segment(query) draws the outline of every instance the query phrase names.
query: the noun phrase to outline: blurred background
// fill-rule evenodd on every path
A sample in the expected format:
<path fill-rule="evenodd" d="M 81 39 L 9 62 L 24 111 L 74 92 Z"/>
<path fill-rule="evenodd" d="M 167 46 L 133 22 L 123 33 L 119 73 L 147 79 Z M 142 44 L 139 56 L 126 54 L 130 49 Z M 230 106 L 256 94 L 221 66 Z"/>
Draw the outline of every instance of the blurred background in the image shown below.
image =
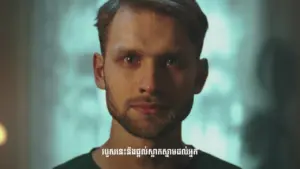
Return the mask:
<path fill-rule="evenodd" d="M 220 158 L 247 169 L 293 169 L 300 168 L 299 160 L 300 154 L 299 109 L 299 62 L 300 26 L 298 17 L 300 1 L 294 0 L 197 0 L 208 18 L 210 27 L 206 38 L 202 57 L 209 58 L 210 74 L 203 92 L 197 96 L 191 114 L 184 123 L 183 130 L 184 141 Z M 101 145 L 108 138 L 111 118 L 106 108 L 104 94 L 95 87 L 92 68 L 92 54 L 100 51 L 96 27 L 94 27 L 96 12 L 104 0 L 4 0 L 0 2 L 0 126 L 0 169 L 50 169 L 59 164 Z"/>

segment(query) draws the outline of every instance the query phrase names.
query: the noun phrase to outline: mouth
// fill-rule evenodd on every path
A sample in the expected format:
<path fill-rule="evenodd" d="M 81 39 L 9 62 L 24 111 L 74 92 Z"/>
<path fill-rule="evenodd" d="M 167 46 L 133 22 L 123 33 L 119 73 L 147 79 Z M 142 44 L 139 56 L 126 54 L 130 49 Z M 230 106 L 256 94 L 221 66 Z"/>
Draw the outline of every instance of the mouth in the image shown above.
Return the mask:
<path fill-rule="evenodd" d="M 155 104 L 143 103 L 138 103 L 140 104 L 135 104 L 131 105 L 131 109 L 132 108 L 137 111 L 144 114 L 155 114 L 159 112 L 167 110 L 168 108 L 167 106 L 159 104 Z"/>

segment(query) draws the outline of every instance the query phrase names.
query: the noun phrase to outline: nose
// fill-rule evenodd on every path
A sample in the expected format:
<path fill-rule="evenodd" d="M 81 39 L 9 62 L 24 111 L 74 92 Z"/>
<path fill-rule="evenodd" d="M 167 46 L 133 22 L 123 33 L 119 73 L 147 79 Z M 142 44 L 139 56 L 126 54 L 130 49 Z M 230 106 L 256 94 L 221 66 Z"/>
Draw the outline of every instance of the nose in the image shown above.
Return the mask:
<path fill-rule="evenodd" d="M 140 76 L 139 89 L 141 93 L 145 93 L 150 94 L 156 93 L 158 90 L 157 71 L 156 73 L 155 66 L 154 66 L 150 64 L 149 65 L 144 67 L 141 72 Z"/>

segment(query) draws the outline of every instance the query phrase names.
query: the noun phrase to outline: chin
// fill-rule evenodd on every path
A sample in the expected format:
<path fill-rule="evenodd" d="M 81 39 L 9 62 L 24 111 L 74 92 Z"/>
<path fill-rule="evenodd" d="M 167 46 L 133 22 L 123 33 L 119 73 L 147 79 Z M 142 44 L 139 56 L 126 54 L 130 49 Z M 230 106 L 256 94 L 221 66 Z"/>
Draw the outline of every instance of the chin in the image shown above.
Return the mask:
<path fill-rule="evenodd" d="M 175 130 L 180 123 L 179 124 L 175 123 L 167 122 L 169 123 L 160 123 L 147 120 L 137 120 L 139 121 L 121 122 L 120 123 L 127 132 L 137 137 L 145 139 L 150 139 L 150 140 L 159 138 L 169 134 L 170 133 Z"/>

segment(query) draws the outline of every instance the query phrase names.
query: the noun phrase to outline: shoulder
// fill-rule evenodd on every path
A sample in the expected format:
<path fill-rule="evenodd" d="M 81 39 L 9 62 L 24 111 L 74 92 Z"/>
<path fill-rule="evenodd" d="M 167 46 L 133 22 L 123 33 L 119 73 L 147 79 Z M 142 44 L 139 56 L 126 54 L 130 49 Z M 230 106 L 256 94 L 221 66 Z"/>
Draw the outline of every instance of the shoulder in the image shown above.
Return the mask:
<path fill-rule="evenodd" d="M 241 169 L 241 168 L 225 161 L 207 153 L 200 151 L 200 153 L 195 157 L 193 161 L 195 168 L 201 168 L 206 169 L 210 168 L 219 169 Z"/>
<path fill-rule="evenodd" d="M 91 165 L 91 161 L 92 159 L 90 155 L 91 154 L 84 154 L 79 156 L 78 156 L 66 162 L 55 167 L 54 169 L 85 169 L 85 168 L 90 166 Z"/>

